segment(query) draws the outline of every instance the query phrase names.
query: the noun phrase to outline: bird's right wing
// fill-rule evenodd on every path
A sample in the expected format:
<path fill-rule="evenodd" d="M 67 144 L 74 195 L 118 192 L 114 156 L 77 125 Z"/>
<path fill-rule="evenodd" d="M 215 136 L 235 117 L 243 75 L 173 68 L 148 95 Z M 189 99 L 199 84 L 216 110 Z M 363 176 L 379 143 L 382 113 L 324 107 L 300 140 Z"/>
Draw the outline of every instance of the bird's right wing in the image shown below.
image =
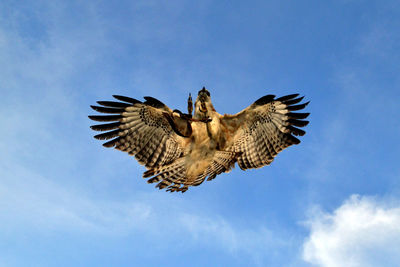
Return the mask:
<path fill-rule="evenodd" d="M 103 144 L 106 147 L 114 147 L 119 150 L 123 151 L 135 156 L 139 163 L 144 165 L 148 168 L 153 168 L 171 163 L 176 159 L 182 156 L 184 152 L 187 139 L 177 134 L 168 118 L 172 118 L 172 110 L 158 100 L 151 97 L 145 97 L 146 101 L 142 102 L 135 99 L 123 96 L 114 95 L 114 98 L 122 102 L 108 101 L 97 101 L 102 106 L 90 106 L 96 111 L 111 115 L 96 115 L 88 116 L 91 120 L 108 123 L 104 124 L 94 125 L 90 127 L 97 131 L 109 131 L 93 136 L 97 139 L 104 140 L 111 140 Z"/>
<path fill-rule="evenodd" d="M 294 105 L 301 101 L 304 97 L 298 97 L 298 94 L 292 94 L 275 99 L 275 95 L 267 95 L 259 99 L 242 111 L 234 115 L 225 115 L 221 118 L 221 122 L 227 134 L 224 150 L 241 153 L 237 160 L 238 164 L 241 169 L 257 168 L 270 164 L 276 155 L 284 149 L 301 141 L 293 135 L 302 136 L 306 132 L 296 127 L 303 127 L 307 125 L 308 121 L 302 120 L 308 117 L 309 113 L 302 113 L 292 112 L 304 109 L 307 106 L 308 102 L 302 104 Z"/>

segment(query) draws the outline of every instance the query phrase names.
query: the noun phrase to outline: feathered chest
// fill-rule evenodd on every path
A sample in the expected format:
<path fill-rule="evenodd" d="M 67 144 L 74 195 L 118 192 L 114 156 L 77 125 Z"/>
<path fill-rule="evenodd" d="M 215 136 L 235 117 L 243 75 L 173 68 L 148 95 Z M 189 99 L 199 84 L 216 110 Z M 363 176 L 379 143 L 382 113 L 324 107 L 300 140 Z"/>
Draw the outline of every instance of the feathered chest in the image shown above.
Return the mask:
<path fill-rule="evenodd" d="M 210 116 L 210 121 L 206 123 L 204 122 L 195 121 L 191 123 L 192 129 L 192 134 L 193 142 L 197 145 L 202 145 L 215 146 L 219 139 L 221 134 L 221 126 L 219 118 L 216 116 L 212 116 L 211 118 Z"/>

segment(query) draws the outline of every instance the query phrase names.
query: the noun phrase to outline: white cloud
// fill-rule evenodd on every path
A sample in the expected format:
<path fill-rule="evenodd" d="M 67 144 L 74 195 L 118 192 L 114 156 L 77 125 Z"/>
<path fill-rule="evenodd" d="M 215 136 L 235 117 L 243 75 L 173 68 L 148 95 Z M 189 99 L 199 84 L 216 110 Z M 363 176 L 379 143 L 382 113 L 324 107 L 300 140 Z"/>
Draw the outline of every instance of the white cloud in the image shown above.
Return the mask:
<path fill-rule="evenodd" d="M 303 246 L 303 259 L 308 262 L 320 266 L 334 267 L 339 266 L 400 266 L 400 205 L 381 201 L 368 197 L 361 197 L 357 195 L 353 195 L 341 206 L 332 213 L 320 212 L 314 212 L 314 214 L 308 223 L 311 231 L 309 236 Z"/>

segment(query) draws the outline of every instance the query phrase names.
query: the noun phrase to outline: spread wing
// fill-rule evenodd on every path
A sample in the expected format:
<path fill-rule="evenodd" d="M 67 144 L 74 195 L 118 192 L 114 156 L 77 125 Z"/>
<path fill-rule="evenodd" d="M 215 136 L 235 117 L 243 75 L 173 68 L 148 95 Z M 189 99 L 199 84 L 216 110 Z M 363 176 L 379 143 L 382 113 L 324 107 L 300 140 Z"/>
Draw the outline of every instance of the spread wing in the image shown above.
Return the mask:
<path fill-rule="evenodd" d="M 299 144 L 301 141 L 294 136 L 303 136 L 306 132 L 296 127 L 303 127 L 307 125 L 308 121 L 302 120 L 308 117 L 309 113 L 299 113 L 293 112 L 305 108 L 309 102 L 301 104 L 297 104 L 304 99 L 297 94 L 293 94 L 275 99 L 275 95 L 267 95 L 261 98 L 242 111 L 234 115 L 224 115 L 221 119 L 222 127 L 224 127 L 227 135 L 226 139 L 225 150 L 237 152 L 241 153 L 237 160 L 241 169 L 258 168 L 270 164 L 278 153 L 284 149 L 294 144 Z"/>
<path fill-rule="evenodd" d="M 107 123 L 91 126 L 92 129 L 98 131 L 108 131 L 94 136 L 94 138 L 102 140 L 110 140 L 103 144 L 106 147 L 114 147 L 119 150 L 124 151 L 134 156 L 139 162 L 148 168 L 152 168 L 171 163 L 182 155 L 185 147 L 183 137 L 179 136 L 173 128 L 171 124 L 172 110 L 158 100 L 151 97 L 145 97 L 146 101 L 143 103 L 135 99 L 123 96 L 114 95 L 114 98 L 122 102 L 106 101 L 98 101 L 99 106 L 91 106 L 94 110 L 108 115 L 97 115 L 89 116 L 91 120 Z"/>

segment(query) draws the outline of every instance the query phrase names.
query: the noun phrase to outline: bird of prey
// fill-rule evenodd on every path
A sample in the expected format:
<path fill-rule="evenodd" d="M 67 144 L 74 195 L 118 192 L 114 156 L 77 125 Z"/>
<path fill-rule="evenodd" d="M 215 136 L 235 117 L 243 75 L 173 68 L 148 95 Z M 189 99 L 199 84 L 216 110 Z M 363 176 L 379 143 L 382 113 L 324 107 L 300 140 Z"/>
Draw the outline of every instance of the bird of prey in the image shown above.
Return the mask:
<path fill-rule="evenodd" d="M 294 136 L 303 136 L 306 132 L 298 128 L 306 126 L 309 113 L 292 112 L 304 109 L 309 102 L 299 103 L 304 99 L 297 94 L 292 94 L 277 98 L 273 95 L 265 95 L 240 112 L 234 115 L 221 115 L 215 109 L 211 101 L 210 93 L 204 86 L 199 92 L 194 104 L 194 113 L 192 117 L 193 106 L 192 99 L 189 93 L 188 106 L 188 113 L 183 113 L 178 110 L 173 110 L 155 98 L 149 97 L 144 97 L 144 102 L 125 96 L 116 95 L 112 96 L 119 101 L 98 101 L 99 106 L 90 106 L 97 112 L 105 113 L 110 115 L 93 115 L 88 117 L 93 120 L 108 123 L 90 126 L 93 130 L 106 132 L 93 136 L 97 139 L 110 140 L 103 144 L 106 147 L 113 147 L 134 156 L 140 164 L 144 165 L 148 169 L 142 176 L 150 183 L 157 183 L 156 187 L 172 192 L 185 192 L 191 186 L 198 186 L 206 179 L 211 180 L 221 173 L 230 171 L 236 162 L 242 170 L 261 167 L 270 164 L 276 155 L 284 149 L 294 144 L 299 144 L 300 140 Z"/>

